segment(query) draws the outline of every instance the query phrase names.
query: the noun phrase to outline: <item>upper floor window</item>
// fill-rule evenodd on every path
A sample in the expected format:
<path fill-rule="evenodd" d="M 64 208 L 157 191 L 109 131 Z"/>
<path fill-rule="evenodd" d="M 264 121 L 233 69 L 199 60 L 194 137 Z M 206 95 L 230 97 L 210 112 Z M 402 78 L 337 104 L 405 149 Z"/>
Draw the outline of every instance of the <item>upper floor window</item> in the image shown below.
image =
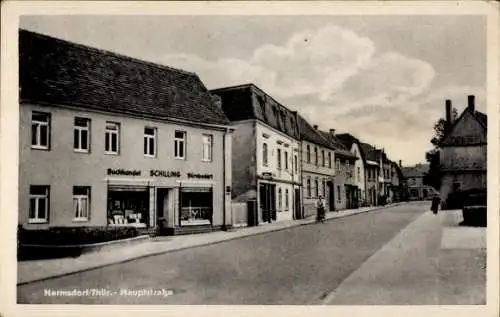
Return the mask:
<path fill-rule="evenodd" d="M 262 157 L 263 165 L 266 166 L 268 165 L 268 147 L 267 143 L 263 143 L 262 153 Z"/>
<path fill-rule="evenodd" d="M 284 151 L 284 158 L 285 166 L 285 170 L 288 170 L 289 166 L 288 157 L 288 151 Z"/>
<path fill-rule="evenodd" d="M 212 151 L 213 145 L 213 137 L 212 135 L 204 134 L 203 136 L 202 134 L 203 150 L 203 155 L 202 160 L 205 161 L 209 162 L 212 161 L 212 157 L 213 155 Z"/>
<path fill-rule="evenodd" d="M 338 158 L 336 161 L 336 170 L 339 171 L 340 171 L 340 161 Z"/>
<path fill-rule="evenodd" d="M 38 112 L 33 112 L 31 120 L 31 147 L 35 149 L 49 149 L 50 145 L 50 114 L 46 113 Z"/>
<path fill-rule="evenodd" d="M 308 144 L 306 147 L 306 155 L 307 163 L 310 163 L 311 161 L 311 156 L 310 147 Z"/>
<path fill-rule="evenodd" d="M 88 153 L 90 149 L 90 119 L 78 117 L 75 117 L 74 122 L 74 150 L 77 152 L 81 152 Z"/>
<path fill-rule="evenodd" d="M 319 162 L 318 151 L 317 147 L 314 148 L 315 160 L 315 164 L 318 165 L 319 165 Z"/>
<path fill-rule="evenodd" d="M 331 152 L 328 152 L 328 167 L 331 168 L 332 168 L 332 159 Z"/>
<path fill-rule="evenodd" d="M 323 150 L 321 151 L 322 155 L 322 166 L 325 167 L 325 151 Z"/>
<path fill-rule="evenodd" d="M 359 166 L 357 169 L 357 179 L 360 180 L 361 180 L 361 174 L 360 171 L 361 173 L 361 169 Z"/>
<path fill-rule="evenodd" d="M 90 212 L 90 187 L 84 186 L 73 186 L 73 208 L 74 216 L 73 221 L 88 221 Z"/>
<path fill-rule="evenodd" d="M 144 154 L 145 156 L 154 157 L 156 154 L 156 129 L 151 127 L 145 127 L 144 132 Z"/>
<path fill-rule="evenodd" d="M 175 131 L 174 147 L 175 147 L 174 151 L 174 155 L 176 159 L 185 159 L 186 153 L 186 132 L 184 131 Z"/>
<path fill-rule="evenodd" d="M 49 203 L 50 187 L 45 185 L 31 185 L 29 193 L 30 204 L 28 220 L 29 223 L 44 223 L 48 222 L 49 210 Z"/>
<path fill-rule="evenodd" d="M 108 154 L 118 154 L 119 152 L 119 138 L 120 128 L 118 123 L 108 122 L 106 122 L 105 133 L 105 153 Z"/>
<path fill-rule="evenodd" d="M 280 169 L 281 169 L 281 149 L 277 149 L 277 168 Z"/>
<path fill-rule="evenodd" d="M 297 155 L 294 155 L 294 164 L 295 172 L 298 172 L 298 162 Z"/>

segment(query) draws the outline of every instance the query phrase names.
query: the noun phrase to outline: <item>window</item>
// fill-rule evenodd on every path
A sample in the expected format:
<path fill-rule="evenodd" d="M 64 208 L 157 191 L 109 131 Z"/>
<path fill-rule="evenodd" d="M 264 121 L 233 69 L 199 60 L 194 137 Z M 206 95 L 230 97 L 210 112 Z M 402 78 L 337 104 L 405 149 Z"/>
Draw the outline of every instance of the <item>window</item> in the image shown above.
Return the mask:
<path fill-rule="evenodd" d="M 298 172 L 298 162 L 297 155 L 294 155 L 294 164 L 295 172 Z"/>
<path fill-rule="evenodd" d="M 287 189 L 285 189 L 285 210 L 287 210 L 288 212 L 289 206 L 289 190 Z"/>
<path fill-rule="evenodd" d="M 306 150 L 306 155 L 307 163 L 310 163 L 311 162 L 311 158 L 310 147 L 311 146 L 307 145 Z"/>
<path fill-rule="evenodd" d="M 48 222 L 49 208 L 49 186 L 43 185 L 31 185 L 29 194 L 30 204 L 28 223 L 44 223 Z"/>
<path fill-rule="evenodd" d="M 282 211 L 282 189 L 280 188 L 278 188 L 278 211 Z"/>
<path fill-rule="evenodd" d="M 85 118 L 75 117 L 74 124 L 74 151 L 79 152 L 88 153 L 90 149 L 90 119 Z"/>
<path fill-rule="evenodd" d="M 280 171 L 281 167 L 281 149 L 277 149 L 277 169 L 279 169 Z"/>
<path fill-rule="evenodd" d="M 46 113 L 37 112 L 33 112 L 31 122 L 31 147 L 35 149 L 49 149 L 50 141 L 50 114 Z"/>
<path fill-rule="evenodd" d="M 318 151 L 317 147 L 314 148 L 315 156 L 315 164 L 318 165 L 319 165 Z"/>
<path fill-rule="evenodd" d="M 328 167 L 331 168 L 332 168 L 332 161 L 331 152 L 328 152 Z"/>
<path fill-rule="evenodd" d="M 337 159 L 336 162 L 336 170 L 339 171 L 340 171 L 340 160 Z"/>
<path fill-rule="evenodd" d="M 341 202 L 341 192 L 340 185 L 337 185 L 337 201 L 340 202 Z"/>
<path fill-rule="evenodd" d="M 119 125 L 118 123 L 106 122 L 105 135 L 105 153 L 108 154 L 119 154 Z"/>
<path fill-rule="evenodd" d="M 325 167 L 325 152 L 326 151 L 322 150 L 322 166 Z"/>
<path fill-rule="evenodd" d="M 263 143 L 262 154 L 263 165 L 266 166 L 268 165 L 268 147 L 267 143 Z"/>
<path fill-rule="evenodd" d="M 212 135 L 208 135 L 204 134 L 202 137 L 203 145 L 203 155 L 202 160 L 204 161 L 211 162 L 212 160 L 213 136 L 212 138 Z"/>
<path fill-rule="evenodd" d="M 145 127 L 144 132 L 144 155 L 152 157 L 154 157 L 156 152 L 156 129 L 154 128 L 149 127 Z"/>
<path fill-rule="evenodd" d="M 326 179 L 323 179 L 323 197 L 326 197 L 326 187 L 327 187 L 326 183 Z"/>
<path fill-rule="evenodd" d="M 360 169 L 360 167 L 357 167 L 357 179 L 360 180 L 361 180 Z"/>
<path fill-rule="evenodd" d="M 284 158 L 285 166 L 285 170 L 288 170 L 289 166 L 288 161 L 288 152 L 286 151 L 284 151 Z"/>
<path fill-rule="evenodd" d="M 309 176 L 307 179 L 306 188 L 307 186 L 307 195 L 310 199 L 311 195 L 311 180 Z"/>
<path fill-rule="evenodd" d="M 82 186 L 73 186 L 73 210 L 74 216 L 73 221 L 88 221 L 90 212 L 90 187 Z"/>
<path fill-rule="evenodd" d="M 174 155 L 176 159 L 185 159 L 186 153 L 186 132 L 182 131 L 175 131 L 175 137 L 174 144 L 175 148 L 174 151 Z"/>
<path fill-rule="evenodd" d="M 319 197 L 319 191 L 320 193 L 319 188 L 319 184 L 318 179 L 315 179 L 315 197 Z"/>

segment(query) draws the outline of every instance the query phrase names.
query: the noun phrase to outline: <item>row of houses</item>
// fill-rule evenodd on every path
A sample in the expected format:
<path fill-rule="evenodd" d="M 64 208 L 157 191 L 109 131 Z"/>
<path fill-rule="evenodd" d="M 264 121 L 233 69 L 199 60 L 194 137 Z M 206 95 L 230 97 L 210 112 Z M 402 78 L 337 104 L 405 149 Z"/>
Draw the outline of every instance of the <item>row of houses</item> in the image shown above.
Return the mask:
<path fill-rule="evenodd" d="M 325 198 L 328 211 L 332 211 L 401 200 L 403 191 L 401 165 L 390 160 L 385 152 L 346 133 L 337 134 L 334 129 L 323 130 L 276 100 L 254 84 L 208 90 L 196 74 L 92 48 L 24 30 L 19 30 L 20 167 L 19 176 L 19 224 L 29 231 L 54 227 L 132 226 L 148 232 L 162 227 L 172 234 L 224 229 L 237 224 L 260 223 L 303 218 L 314 214 L 314 201 L 320 196 Z"/>

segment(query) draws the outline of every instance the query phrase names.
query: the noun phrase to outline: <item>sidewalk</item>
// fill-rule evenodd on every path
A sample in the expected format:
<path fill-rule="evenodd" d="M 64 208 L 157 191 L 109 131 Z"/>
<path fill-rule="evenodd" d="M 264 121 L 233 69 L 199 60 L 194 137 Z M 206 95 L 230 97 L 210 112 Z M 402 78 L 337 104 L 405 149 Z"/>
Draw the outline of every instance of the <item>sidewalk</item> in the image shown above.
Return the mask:
<path fill-rule="evenodd" d="M 461 220 L 460 211 L 447 210 L 441 212 L 436 216 L 428 211 L 405 228 L 393 239 L 344 280 L 340 286 L 325 298 L 322 304 L 333 305 L 472 305 L 485 304 L 486 290 L 485 262 L 486 258 L 486 228 L 457 227 Z"/>
<path fill-rule="evenodd" d="M 125 262 L 139 258 L 157 255 L 180 250 L 213 244 L 254 235 L 281 230 L 296 226 L 310 224 L 315 222 L 314 216 L 307 219 L 284 221 L 267 224 L 262 224 L 255 227 L 245 227 L 228 231 L 221 231 L 209 233 L 176 236 L 160 237 L 155 237 L 142 242 L 127 246 L 117 246 L 116 249 L 105 251 L 99 251 L 83 254 L 76 258 L 68 258 L 26 261 L 22 261 L 18 262 L 18 285 L 27 283 L 80 272 L 114 264 Z M 386 206 L 365 207 L 357 209 L 343 210 L 336 212 L 328 212 L 326 215 L 327 220 L 338 218 L 390 207 L 398 205 L 403 203 L 396 203 Z"/>

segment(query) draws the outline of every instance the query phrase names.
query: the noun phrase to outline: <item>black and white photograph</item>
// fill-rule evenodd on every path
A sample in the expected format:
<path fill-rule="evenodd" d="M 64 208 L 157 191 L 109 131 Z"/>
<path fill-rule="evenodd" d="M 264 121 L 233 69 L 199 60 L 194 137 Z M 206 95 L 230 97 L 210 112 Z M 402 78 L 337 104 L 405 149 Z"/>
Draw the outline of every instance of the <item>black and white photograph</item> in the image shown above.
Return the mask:
<path fill-rule="evenodd" d="M 10 118 L 2 110 L 2 219 L 11 232 L 13 305 L 26 307 L 50 304 L 84 307 L 118 305 L 125 310 L 140 305 L 190 306 L 205 305 L 287 307 L 401 306 L 434 307 L 465 305 L 498 308 L 497 271 L 498 233 L 498 93 L 498 33 L 497 6 L 489 2 L 431 5 L 422 4 L 393 13 L 398 1 L 374 4 L 373 9 L 335 11 L 334 1 L 321 7 L 319 2 L 278 4 L 250 3 L 255 12 L 241 3 L 228 10 L 230 4 L 192 3 L 169 12 L 166 6 L 121 10 L 108 3 L 109 14 L 96 2 L 71 9 L 55 3 L 37 13 L 32 7 L 12 20 L 10 46 L 9 61 L 16 82 L 1 92 L 17 98 L 8 103 Z"/>

